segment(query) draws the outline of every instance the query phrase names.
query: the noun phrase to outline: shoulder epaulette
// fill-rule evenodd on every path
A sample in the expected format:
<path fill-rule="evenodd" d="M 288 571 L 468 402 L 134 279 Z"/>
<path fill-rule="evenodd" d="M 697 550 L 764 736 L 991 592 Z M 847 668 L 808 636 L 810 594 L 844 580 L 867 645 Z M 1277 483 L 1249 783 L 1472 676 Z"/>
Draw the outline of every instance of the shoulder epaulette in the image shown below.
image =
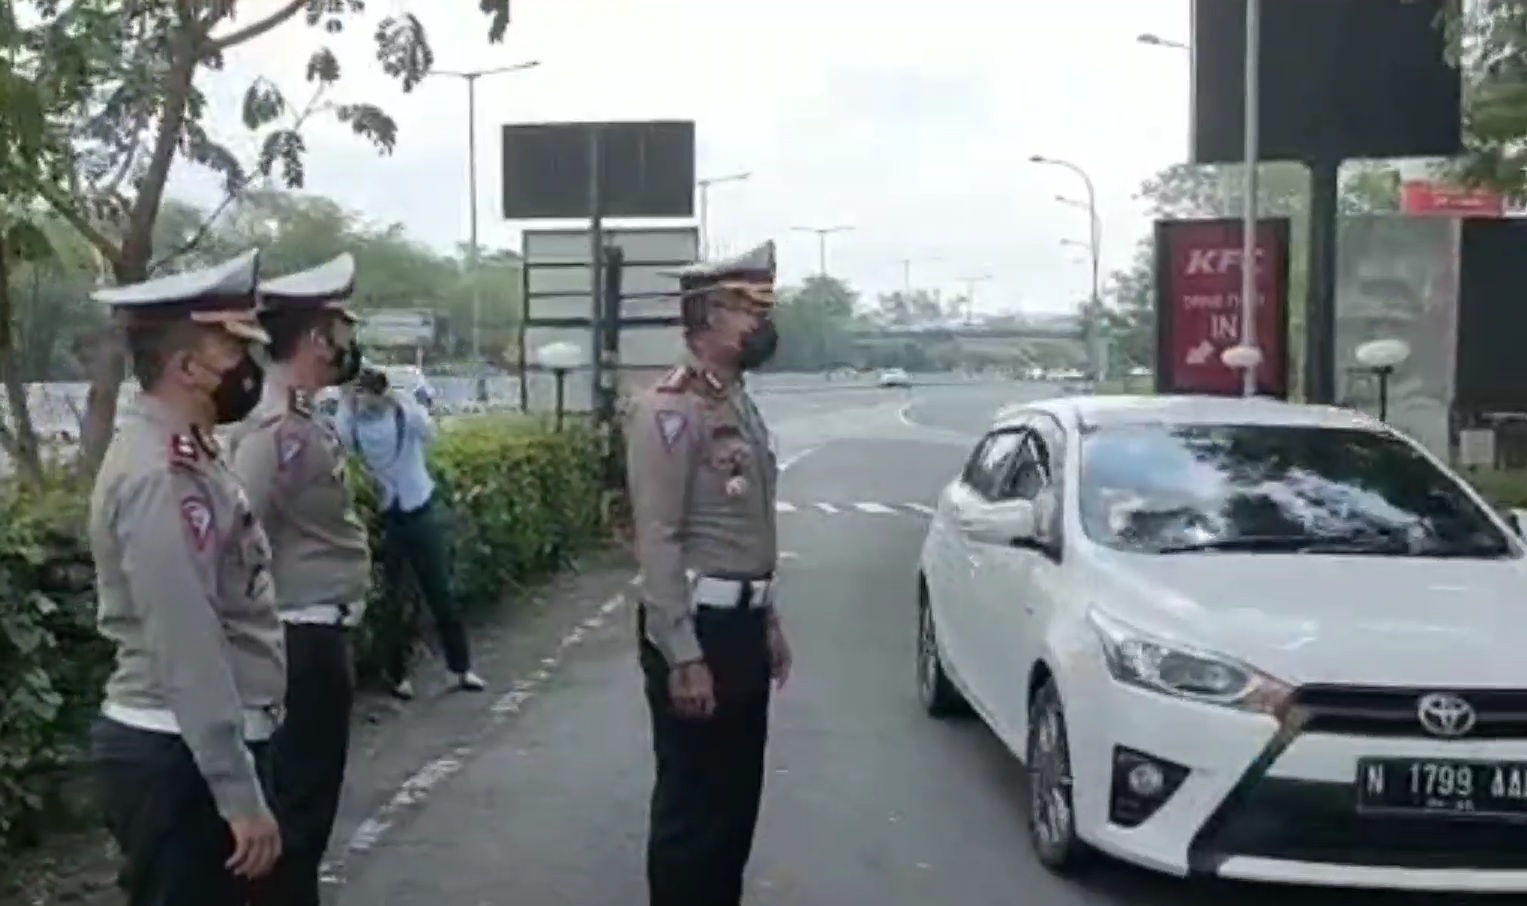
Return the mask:
<path fill-rule="evenodd" d="M 672 369 L 660 379 L 654 388 L 658 393 L 681 393 L 688 390 L 695 375 L 694 371 L 686 366 L 680 366 Z"/>
<path fill-rule="evenodd" d="M 289 411 L 305 418 L 311 418 L 314 411 L 312 395 L 308 391 L 298 388 L 292 388 L 289 393 L 288 404 Z"/>
<path fill-rule="evenodd" d="M 168 461 L 173 466 L 183 468 L 197 468 L 202 457 L 200 444 L 189 434 L 177 433 L 170 437 L 168 448 Z"/>

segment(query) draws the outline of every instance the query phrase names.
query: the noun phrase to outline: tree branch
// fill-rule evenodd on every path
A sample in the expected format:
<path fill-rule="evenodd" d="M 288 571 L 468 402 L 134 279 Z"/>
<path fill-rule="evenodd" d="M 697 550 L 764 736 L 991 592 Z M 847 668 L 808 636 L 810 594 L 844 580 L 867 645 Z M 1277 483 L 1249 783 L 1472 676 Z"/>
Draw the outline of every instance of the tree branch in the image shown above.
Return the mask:
<path fill-rule="evenodd" d="M 226 194 L 220 203 L 204 220 L 192 237 L 175 250 L 150 264 L 147 269 L 151 276 L 160 268 L 192 251 L 207 237 L 214 225 L 231 203 L 243 194 L 242 190 Z"/>
<path fill-rule="evenodd" d="M 85 238 L 111 265 L 115 266 L 121 258 L 121 249 L 83 215 L 71 201 L 61 196 L 53 187 L 42 184 L 34 184 L 34 188 L 53 210 Z"/>
<path fill-rule="evenodd" d="M 186 121 L 187 105 L 199 59 L 195 49 L 197 35 L 183 27 L 177 31 L 171 51 L 171 64 L 164 81 L 164 95 L 157 133 L 142 184 L 128 217 L 128 225 L 119 264 L 129 267 L 145 267 L 151 250 L 153 221 L 160 207 L 169 174 Z M 142 273 L 127 274 L 127 279 L 141 279 Z"/>
<path fill-rule="evenodd" d="M 230 48 L 261 36 L 289 20 L 308 5 L 309 0 L 289 0 L 286 4 L 262 19 L 222 37 L 210 41 L 210 52 L 217 53 L 224 52 Z"/>

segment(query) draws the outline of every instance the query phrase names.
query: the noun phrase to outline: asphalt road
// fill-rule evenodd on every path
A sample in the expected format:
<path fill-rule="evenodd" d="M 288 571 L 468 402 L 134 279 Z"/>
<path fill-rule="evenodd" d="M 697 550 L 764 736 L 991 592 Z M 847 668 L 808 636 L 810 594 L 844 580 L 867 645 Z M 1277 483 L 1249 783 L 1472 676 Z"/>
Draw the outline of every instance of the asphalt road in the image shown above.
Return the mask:
<path fill-rule="evenodd" d="M 1220 906 L 1231 896 L 1268 905 L 1293 897 L 1310 906 L 1439 902 L 1431 899 L 1183 882 L 1108 864 L 1079 881 L 1054 879 L 1028 856 L 1022 771 L 977 720 L 936 722 L 921 714 L 914 695 L 914 569 L 929 506 L 998 406 L 1043 393 L 1036 387 L 976 385 L 894 391 L 834 390 L 761 394 L 761 403 L 779 438 L 786 471 L 781 484 L 782 604 L 796 651 L 796 674 L 775 705 L 768 788 L 750 875 L 749 906 L 921 906 L 932 901 L 977 906 L 1101 904 Z M 491 904 L 626 906 L 644 902 L 642 847 L 651 773 L 649 738 L 627 612 L 566 660 L 553 683 L 368 854 L 351 866 L 336 901 L 347 906 L 485 906 Z"/>

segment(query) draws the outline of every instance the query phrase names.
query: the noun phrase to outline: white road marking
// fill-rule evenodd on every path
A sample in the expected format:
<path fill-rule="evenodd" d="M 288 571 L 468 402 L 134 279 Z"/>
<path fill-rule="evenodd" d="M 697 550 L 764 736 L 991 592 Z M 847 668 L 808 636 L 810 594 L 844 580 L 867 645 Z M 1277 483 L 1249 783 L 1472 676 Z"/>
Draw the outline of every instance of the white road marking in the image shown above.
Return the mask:
<path fill-rule="evenodd" d="M 813 505 L 819 510 L 830 515 L 835 514 L 839 512 L 838 508 L 829 503 L 819 502 Z"/>
<path fill-rule="evenodd" d="M 796 509 L 796 505 L 786 502 L 780 501 L 776 503 L 776 512 L 794 512 Z"/>
<path fill-rule="evenodd" d="M 872 502 L 859 502 L 854 504 L 854 507 L 862 512 L 874 514 L 894 514 L 896 510 L 883 504 Z"/>
<path fill-rule="evenodd" d="M 475 752 L 471 746 L 458 746 L 448 754 L 428 762 L 404 782 L 383 805 L 361 822 L 336 854 L 321 866 L 321 881 L 328 886 L 343 885 L 348 858 L 374 849 L 396 824 L 405 812 L 419 806 L 444 782 L 462 769 Z M 563 664 L 561 656 L 543 657 L 538 668 L 526 677 L 510 681 L 508 691 L 489 704 L 486 722 L 488 726 L 518 714 Z M 557 645 L 558 652 L 580 644 L 589 637 L 589 632 L 605 624 L 605 618 L 628 602 L 626 595 L 616 594 L 599 606 L 597 615 L 586 618 L 567 632 Z"/>

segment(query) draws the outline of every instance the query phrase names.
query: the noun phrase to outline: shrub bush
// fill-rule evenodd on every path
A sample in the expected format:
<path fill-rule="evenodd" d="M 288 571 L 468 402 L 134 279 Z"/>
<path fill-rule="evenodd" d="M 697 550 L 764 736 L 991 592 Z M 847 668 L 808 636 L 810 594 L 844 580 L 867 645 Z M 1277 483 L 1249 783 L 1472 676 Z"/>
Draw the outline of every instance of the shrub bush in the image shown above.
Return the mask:
<path fill-rule="evenodd" d="M 44 491 L 0 487 L 0 849 L 36 842 L 52 813 L 62 809 L 62 781 L 79 773 L 85 729 L 97 708 L 101 686 L 110 665 L 110 648 L 95 632 L 94 573 L 83 533 L 88 492 L 60 481 Z M 499 603 L 507 586 L 528 582 L 561 567 L 582 547 L 598 539 L 603 529 L 600 464 L 605 437 L 586 423 L 572 421 L 559 433 L 534 418 L 484 414 L 449 423 L 432 450 L 432 467 L 451 515 L 456 554 L 453 571 L 457 600 L 467 613 Z M 411 645 L 420 623 L 411 617 L 412 595 L 385 594 L 378 571 L 364 624 L 355 635 L 358 665 L 365 671 L 392 645 Z M 376 525 L 374 496 L 357 467 L 350 472 L 360 511 L 370 525 Z"/>
<path fill-rule="evenodd" d="M 1509 508 L 1527 508 L 1527 470 L 1463 470 L 1460 474 L 1475 487 L 1485 499 L 1498 507 Z"/>

